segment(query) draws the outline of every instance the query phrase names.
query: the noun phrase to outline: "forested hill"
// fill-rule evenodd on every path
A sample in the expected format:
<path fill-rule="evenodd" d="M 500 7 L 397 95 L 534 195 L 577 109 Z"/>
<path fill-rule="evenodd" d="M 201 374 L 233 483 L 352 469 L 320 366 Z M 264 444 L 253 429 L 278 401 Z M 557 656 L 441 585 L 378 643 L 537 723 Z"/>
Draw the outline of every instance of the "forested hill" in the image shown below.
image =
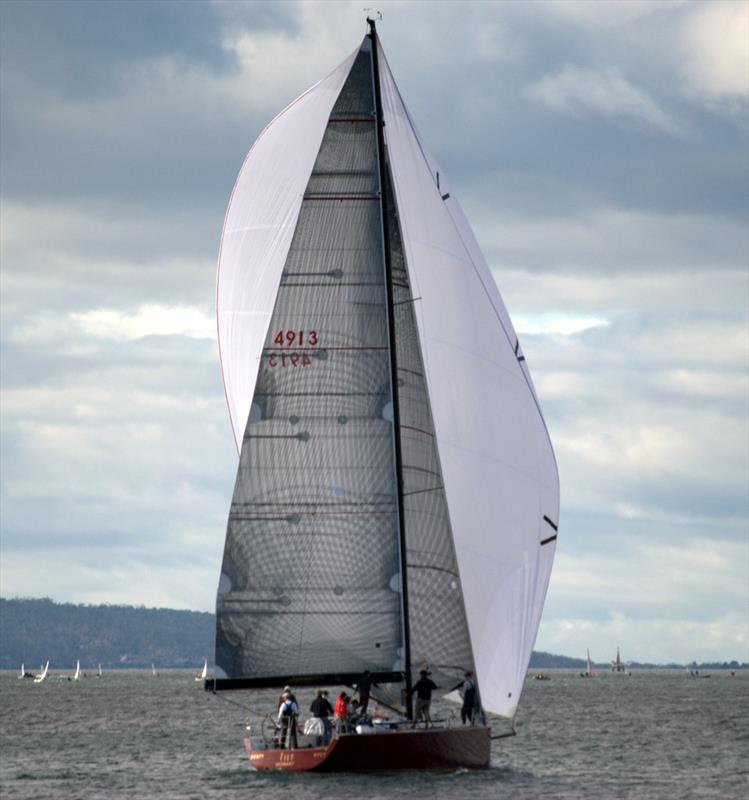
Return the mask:
<path fill-rule="evenodd" d="M 78 658 L 83 668 L 90 669 L 101 663 L 103 668 L 124 667 L 149 667 L 153 663 L 160 667 L 199 667 L 205 657 L 212 661 L 214 636 L 214 615 L 206 612 L 110 605 L 90 605 L 58 604 L 49 599 L 0 599 L 0 669 L 18 669 L 22 661 L 30 670 L 49 659 L 55 667 L 74 667 Z"/>
<path fill-rule="evenodd" d="M 31 669 L 48 660 L 57 668 L 73 668 L 78 658 L 83 668 L 90 669 L 101 663 L 103 668 L 123 667 L 144 668 L 154 664 L 161 668 L 198 667 L 205 656 L 212 662 L 214 639 L 214 615 L 209 613 L 158 608 L 108 605 L 79 605 L 55 602 L 49 599 L 0 599 L 0 669 L 18 669 L 22 662 Z M 533 653 L 531 669 L 558 667 L 582 668 L 586 661 L 545 653 Z"/>
<path fill-rule="evenodd" d="M 214 644 L 214 615 L 210 613 L 160 608 L 108 605 L 79 605 L 55 602 L 49 599 L 0 599 L 0 669 L 18 669 L 22 661 L 31 671 L 49 659 L 54 668 L 73 668 L 79 659 L 83 669 L 94 669 L 100 662 L 103 668 L 148 668 L 152 663 L 161 668 L 198 668 L 205 657 L 212 663 Z M 541 652 L 533 652 L 529 666 L 532 671 L 555 668 L 583 669 L 586 660 Z M 703 669 L 745 668 L 749 665 L 733 663 L 689 665 Z M 630 668 L 653 667 L 658 665 L 628 663 Z M 608 669 L 608 664 L 596 664 L 597 669 Z"/>

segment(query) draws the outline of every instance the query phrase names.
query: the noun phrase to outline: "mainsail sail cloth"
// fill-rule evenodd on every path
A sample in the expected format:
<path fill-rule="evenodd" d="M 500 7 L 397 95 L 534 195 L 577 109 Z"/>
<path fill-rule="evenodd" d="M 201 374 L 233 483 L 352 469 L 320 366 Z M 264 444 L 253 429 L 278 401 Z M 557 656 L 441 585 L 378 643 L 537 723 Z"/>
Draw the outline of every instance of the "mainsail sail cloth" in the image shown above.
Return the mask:
<path fill-rule="evenodd" d="M 559 509 L 558 479 L 552 448 L 519 343 L 489 269 L 446 180 L 418 136 L 379 47 L 379 71 L 374 76 L 371 38 L 366 37 L 359 51 L 291 105 L 261 134 L 244 164 L 228 207 L 219 261 L 217 296 L 219 343 L 227 398 L 240 457 L 217 600 L 217 683 L 273 686 L 291 677 L 299 684 L 346 678 L 368 669 L 384 680 L 401 681 L 405 669 L 429 668 L 438 679 L 448 680 L 470 669 L 477 673 L 483 706 L 510 717 L 516 709 L 539 622 L 553 558 Z M 379 80 L 385 148 L 378 146 L 376 76 Z"/>

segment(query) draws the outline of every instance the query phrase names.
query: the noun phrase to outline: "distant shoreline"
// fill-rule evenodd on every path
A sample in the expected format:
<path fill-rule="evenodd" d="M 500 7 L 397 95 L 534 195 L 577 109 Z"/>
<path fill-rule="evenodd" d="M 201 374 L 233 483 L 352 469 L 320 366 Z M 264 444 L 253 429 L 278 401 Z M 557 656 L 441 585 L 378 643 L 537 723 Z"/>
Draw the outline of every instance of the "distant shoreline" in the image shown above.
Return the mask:
<path fill-rule="evenodd" d="M 0 598 L 0 670 L 18 671 L 22 662 L 30 670 L 50 659 L 53 669 L 72 669 L 78 659 L 88 669 L 96 669 L 100 663 L 105 670 L 127 670 L 150 669 L 153 663 L 157 669 L 197 669 L 206 657 L 211 664 L 214 650 L 215 618 L 212 613 L 162 608 L 151 608 L 122 605 L 58 603 L 48 598 Z M 661 669 L 687 669 L 705 671 L 749 669 L 749 663 L 734 661 L 684 664 L 625 662 L 626 670 Z M 534 650 L 529 665 L 530 673 L 553 669 L 583 670 L 587 660 Z M 601 673 L 610 671 L 610 661 L 594 663 L 594 669 Z"/>

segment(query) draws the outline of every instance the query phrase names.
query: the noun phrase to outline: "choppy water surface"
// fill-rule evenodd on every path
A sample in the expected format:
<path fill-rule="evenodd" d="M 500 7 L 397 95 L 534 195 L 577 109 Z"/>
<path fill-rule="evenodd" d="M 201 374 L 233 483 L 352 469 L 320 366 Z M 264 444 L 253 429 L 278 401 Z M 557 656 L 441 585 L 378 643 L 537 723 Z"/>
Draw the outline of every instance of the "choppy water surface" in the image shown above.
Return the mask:
<path fill-rule="evenodd" d="M 154 678 L 149 674 L 122 671 L 73 683 L 53 674 L 39 686 L 8 673 L 0 674 L 0 797 L 4 799 L 108 798 L 179 800 L 190 798 L 215 799 L 303 800 L 350 797 L 389 800 L 394 798 L 456 800 L 495 798 L 715 798 L 742 800 L 749 797 L 749 674 L 741 673 L 732 678 L 716 671 L 709 680 L 691 680 L 679 672 L 643 672 L 627 677 L 607 674 L 589 681 L 561 671 L 552 671 L 549 682 L 528 681 L 516 722 L 518 736 L 493 742 L 492 768 L 478 772 L 347 775 L 260 773 L 252 771 L 244 757 L 242 744 L 246 715 L 233 702 L 271 710 L 277 692 L 231 693 L 229 703 L 207 695 L 189 672 L 175 671 Z M 298 695 L 304 710 L 312 694 L 303 690 Z M 452 706 L 438 703 L 436 711 Z"/>

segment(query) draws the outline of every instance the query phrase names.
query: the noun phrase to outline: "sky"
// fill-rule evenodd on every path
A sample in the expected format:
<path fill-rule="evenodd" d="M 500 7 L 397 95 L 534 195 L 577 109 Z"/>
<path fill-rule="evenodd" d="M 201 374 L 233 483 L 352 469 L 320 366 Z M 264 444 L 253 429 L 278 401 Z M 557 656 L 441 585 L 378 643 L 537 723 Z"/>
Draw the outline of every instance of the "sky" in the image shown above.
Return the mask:
<path fill-rule="evenodd" d="M 643 662 L 748 660 L 749 596 L 749 2 L 556 2 L 380 2 L 379 36 L 405 101 L 473 227 L 521 338 L 556 451 L 562 498 L 557 554 L 536 649 L 606 661 L 621 647 L 623 659 Z M 82 603 L 120 603 L 212 611 L 237 460 L 220 375 L 215 337 L 215 265 L 226 204 L 243 159 L 259 132 L 276 113 L 357 47 L 366 30 L 361 2 L 4 2 L 0 3 L 0 189 L 1 395 L 0 594 Z"/>

